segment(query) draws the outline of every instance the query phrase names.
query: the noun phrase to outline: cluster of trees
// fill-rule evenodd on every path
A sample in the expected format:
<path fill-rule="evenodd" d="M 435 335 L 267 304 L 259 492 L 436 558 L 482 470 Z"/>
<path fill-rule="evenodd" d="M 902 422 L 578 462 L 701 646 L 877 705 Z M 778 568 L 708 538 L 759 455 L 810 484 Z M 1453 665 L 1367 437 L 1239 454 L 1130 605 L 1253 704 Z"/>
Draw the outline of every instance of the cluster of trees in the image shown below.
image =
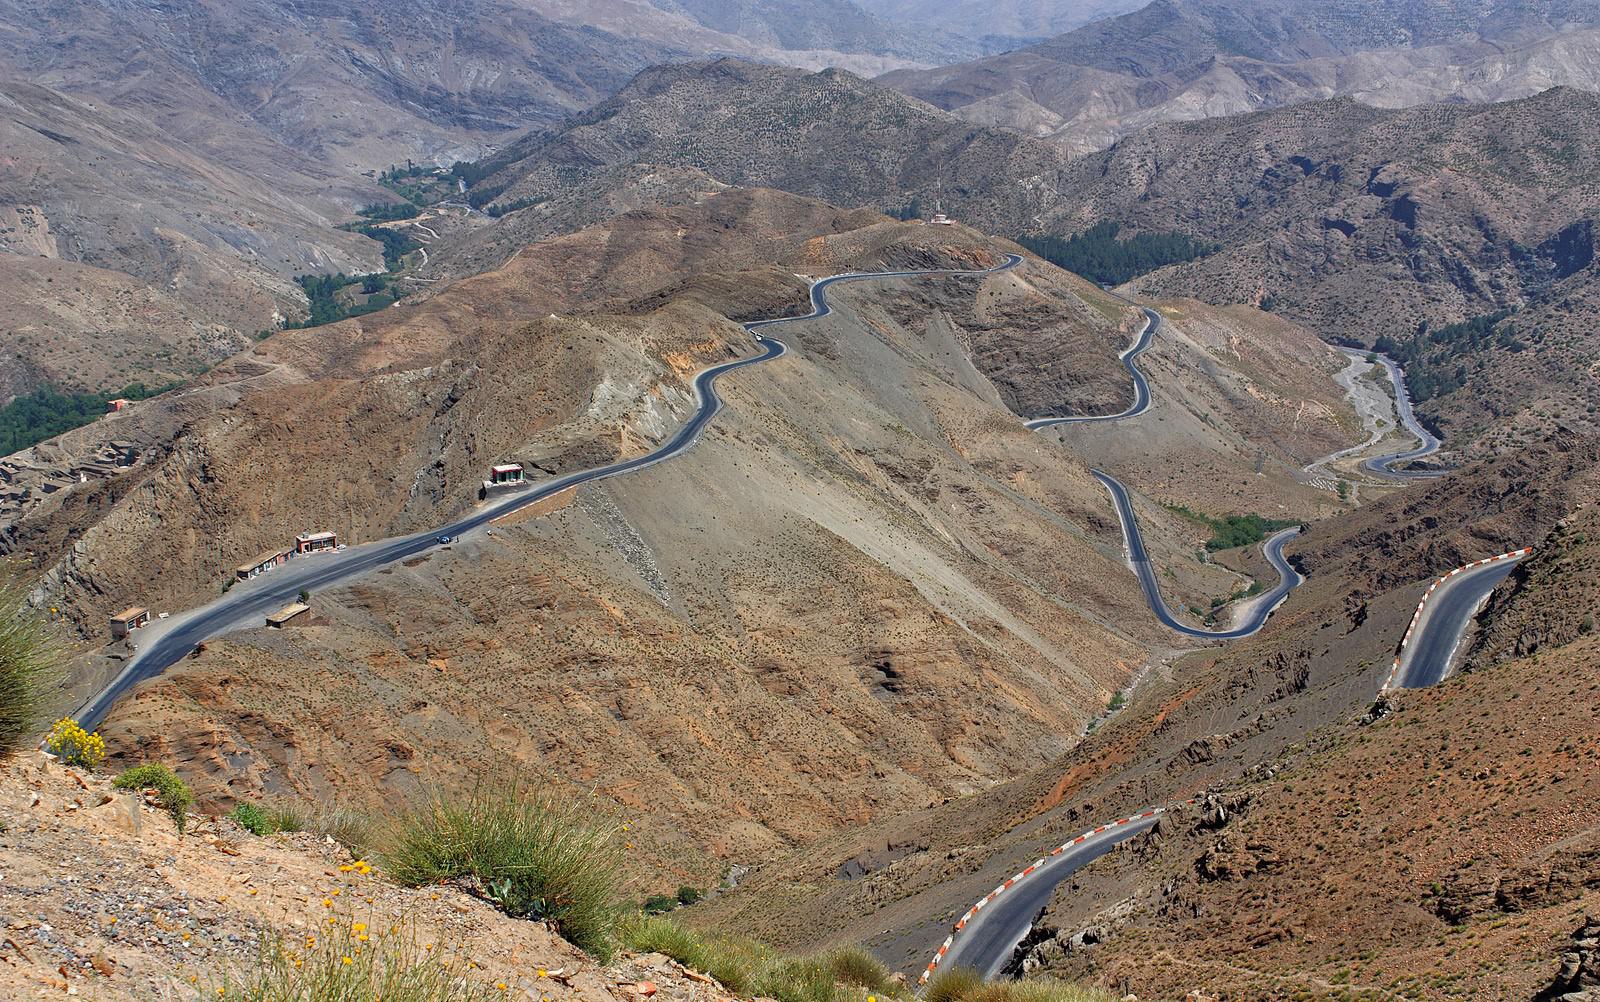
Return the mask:
<path fill-rule="evenodd" d="M 1463 387 L 1468 377 L 1467 360 L 1493 347 L 1515 352 L 1524 350 L 1515 325 L 1506 322 L 1514 311 L 1503 310 L 1432 329 L 1424 320 L 1413 337 L 1402 341 L 1384 334 L 1375 341 L 1375 349 L 1395 359 L 1405 367 L 1407 387 L 1413 399 L 1419 402 L 1446 395 Z"/>
<path fill-rule="evenodd" d="M 64 392 L 52 387 L 45 387 L 14 399 L 0 410 L 0 455 L 7 455 L 96 420 L 105 413 L 110 399 L 142 400 L 178 387 L 181 382 L 152 387 L 141 382 L 130 384 L 115 392 Z"/>
<path fill-rule="evenodd" d="M 387 288 L 388 275 L 350 276 L 339 273 L 335 275 L 302 275 L 297 280 L 308 297 L 310 310 L 306 320 L 285 324 L 288 329 L 301 329 L 319 326 L 347 318 L 372 313 L 392 305 L 399 297 L 394 291 Z M 340 296 L 341 291 L 359 283 L 365 301 L 356 301 L 351 295 Z"/>
<path fill-rule="evenodd" d="M 420 248 L 423 245 L 406 232 L 377 226 L 365 226 L 356 231 L 382 243 L 385 263 L 388 271 L 392 273 L 398 270 L 404 256 Z"/>
<path fill-rule="evenodd" d="M 1230 515 L 1223 518 L 1205 518 L 1213 530 L 1213 535 L 1205 544 L 1208 551 L 1216 551 L 1240 547 L 1260 542 L 1270 533 L 1299 524 L 1296 520 L 1284 520 L 1268 519 L 1256 514 Z"/>
<path fill-rule="evenodd" d="M 510 213 L 539 204 L 548 200 L 543 197 L 531 197 L 512 200 L 507 203 L 489 205 L 484 211 L 494 219 Z"/>
<path fill-rule="evenodd" d="M 1167 265 L 1195 260 L 1218 250 L 1220 245 L 1197 240 L 1182 233 L 1141 233 L 1119 241 L 1120 223 L 1106 221 L 1068 238 L 1024 235 L 1017 238 L 1018 243 L 1052 263 L 1104 285 L 1119 285 L 1133 278 Z"/>
<path fill-rule="evenodd" d="M 370 205 L 357 209 L 357 214 L 375 222 L 391 221 L 415 218 L 420 212 L 420 208 L 413 202 L 402 202 Z"/>

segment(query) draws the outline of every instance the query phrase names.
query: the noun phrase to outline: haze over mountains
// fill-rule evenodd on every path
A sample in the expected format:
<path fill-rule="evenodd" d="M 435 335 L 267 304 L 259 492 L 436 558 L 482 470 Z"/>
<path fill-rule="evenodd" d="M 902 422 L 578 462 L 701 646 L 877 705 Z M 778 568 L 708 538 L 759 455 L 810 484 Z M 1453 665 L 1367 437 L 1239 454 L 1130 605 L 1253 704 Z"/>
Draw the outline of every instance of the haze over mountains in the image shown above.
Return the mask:
<path fill-rule="evenodd" d="M 1405 0 L 1158 0 L 1136 11 L 1106 19 L 1030 47 L 961 65 L 891 73 L 883 82 L 979 124 L 998 125 L 1056 141 L 1073 154 L 1104 148 L 1121 137 L 1161 122 L 1211 118 L 1304 101 L 1345 96 L 1382 108 L 1450 101 L 1498 101 L 1527 96 L 1559 84 L 1594 89 L 1600 81 L 1594 54 L 1600 13 L 1593 4 L 1560 0 L 1418 3 Z"/>
<path fill-rule="evenodd" d="M 128 1002 L 340 915 L 329 880 L 371 900 L 373 929 L 423 916 L 431 942 L 493 926 L 496 997 L 652 1002 L 906 1002 L 931 958 L 977 958 L 992 982 L 937 985 L 939 1002 L 1600 999 L 1600 673 L 1600 260 L 1600 7 L 1589 0 L 816 0 L 407 0 L 0 3 L 0 435 L 0 617 L 35 615 L 63 650 L 65 682 L 48 709 L 97 718 L 113 769 L 171 765 L 199 798 L 191 827 L 35 756 L 36 734 L 0 716 L 0 908 L 0 996 L 61 992 Z M 509 904 L 505 872 L 435 873 L 408 899 L 390 867 L 398 807 L 499 774 L 530 777 L 581 815 L 617 821 L 603 916 L 669 909 L 681 929 L 613 959 L 549 944 L 565 920 Z M 838 972 L 759 979 L 682 948 L 690 929 L 795 951 L 859 944 L 906 978 L 856 985 Z M 370 841 L 252 835 L 248 809 L 281 806 L 324 824 L 335 805 Z M 947 955 L 977 899 L 1007 934 Z M 1443 444 L 1413 463 L 1419 435 L 1406 401 Z M 131 606 L 151 621 L 108 641 Z M 12 682 L 0 620 L 0 700 Z"/>

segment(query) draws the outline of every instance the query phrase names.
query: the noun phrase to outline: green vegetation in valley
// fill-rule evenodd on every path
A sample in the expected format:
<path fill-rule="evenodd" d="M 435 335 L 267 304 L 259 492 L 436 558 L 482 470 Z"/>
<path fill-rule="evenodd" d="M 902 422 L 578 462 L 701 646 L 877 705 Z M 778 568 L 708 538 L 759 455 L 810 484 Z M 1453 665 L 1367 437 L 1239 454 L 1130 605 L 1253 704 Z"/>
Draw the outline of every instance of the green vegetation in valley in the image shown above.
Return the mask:
<path fill-rule="evenodd" d="M 297 280 L 309 299 L 310 309 L 306 320 L 285 324 L 287 329 L 311 328 L 351 317 L 366 315 L 388 307 L 401 297 L 387 286 L 392 274 L 352 276 L 339 273 L 335 275 L 303 275 Z"/>
<path fill-rule="evenodd" d="M 1262 541 L 1268 534 L 1300 524 L 1298 520 L 1268 519 L 1256 514 L 1230 515 L 1219 518 L 1199 513 L 1181 505 L 1168 505 L 1169 510 L 1197 524 L 1209 527 L 1213 534 L 1205 543 L 1207 551 L 1218 551 L 1250 545 Z"/>
<path fill-rule="evenodd" d="M 1412 399 L 1419 402 L 1446 395 L 1464 387 L 1468 374 L 1467 363 L 1480 353 L 1496 348 L 1515 353 L 1525 349 L 1515 325 L 1508 322 L 1514 311 L 1505 310 L 1434 328 L 1423 322 L 1413 337 L 1403 340 L 1384 335 L 1376 339 L 1375 349 L 1392 357 L 1404 367 L 1407 387 Z"/>
<path fill-rule="evenodd" d="M 648 915 L 662 914 L 694 903 L 700 899 L 702 895 L 698 889 L 688 885 L 679 886 L 676 895 L 652 895 L 644 901 L 641 910 Z"/>
<path fill-rule="evenodd" d="M 16 398 L 0 410 L 0 455 L 7 455 L 94 421 L 106 413 L 109 402 L 114 399 L 143 400 L 179 387 L 182 383 L 178 382 L 152 387 L 141 382 L 130 384 L 117 391 L 95 392 L 63 392 L 51 387 L 44 387 Z"/>
<path fill-rule="evenodd" d="M 420 213 L 420 209 L 417 205 L 409 202 L 392 203 L 369 205 L 356 210 L 358 215 L 375 222 L 394 221 L 414 218 Z"/>
<path fill-rule="evenodd" d="M 484 211 L 493 218 L 497 218 L 513 212 L 540 204 L 548 200 L 543 197 L 531 197 L 518 199 L 505 203 L 489 205 Z"/>
<path fill-rule="evenodd" d="M 1099 223 L 1069 238 L 1025 235 L 1017 238 L 1018 243 L 1048 261 L 1103 285 L 1114 286 L 1164 266 L 1195 260 L 1218 250 L 1220 245 L 1197 240 L 1182 233 L 1141 233 L 1119 241 L 1120 224 L 1113 222 Z"/>
<path fill-rule="evenodd" d="M 62 685 L 61 649 L 49 635 L 43 621 L 27 606 L 25 589 L 14 580 L 0 579 L 0 758 L 35 740 L 46 718 L 50 702 Z"/>

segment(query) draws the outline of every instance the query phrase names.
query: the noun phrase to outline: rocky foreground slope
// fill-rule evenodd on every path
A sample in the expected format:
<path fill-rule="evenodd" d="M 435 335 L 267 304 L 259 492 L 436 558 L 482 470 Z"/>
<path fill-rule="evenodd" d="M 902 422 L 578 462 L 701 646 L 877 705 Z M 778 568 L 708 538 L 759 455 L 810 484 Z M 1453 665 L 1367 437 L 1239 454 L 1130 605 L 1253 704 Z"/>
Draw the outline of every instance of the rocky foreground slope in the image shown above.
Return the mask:
<path fill-rule="evenodd" d="M 329 921 L 366 927 L 374 945 L 391 935 L 404 937 L 413 955 L 447 957 L 480 991 L 509 998 L 614 1002 L 619 998 L 642 998 L 639 982 L 648 982 L 654 999 L 728 999 L 720 986 L 660 955 L 624 956 L 604 967 L 563 941 L 541 923 L 512 918 L 458 886 L 404 889 L 380 877 L 334 842 L 306 834 L 255 837 L 228 820 L 195 816 L 181 837 L 165 812 L 95 776 L 29 755 L 0 766 L 0 992 L 13 999 L 74 996 L 105 1000 L 194 999 L 255 968 L 262 943 L 284 942 L 296 949 L 330 937 Z"/>

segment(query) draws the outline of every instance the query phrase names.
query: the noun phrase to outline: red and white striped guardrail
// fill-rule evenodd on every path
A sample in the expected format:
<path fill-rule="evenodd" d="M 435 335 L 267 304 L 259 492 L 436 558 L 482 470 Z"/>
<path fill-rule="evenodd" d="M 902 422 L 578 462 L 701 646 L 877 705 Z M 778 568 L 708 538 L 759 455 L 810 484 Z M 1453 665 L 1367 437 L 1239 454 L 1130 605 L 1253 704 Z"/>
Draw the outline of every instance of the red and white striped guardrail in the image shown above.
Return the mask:
<path fill-rule="evenodd" d="M 952 948 L 955 939 L 979 913 L 982 909 L 1004 892 L 1031 875 L 1047 864 L 1048 860 L 1110 830 L 1161 815 L 1169 811 L 1171 807 L 1156 807 L 1137 814 L 1132 814 L 1088 831 L 1059 846 L 998 886 L 986 896 L 978 901 L 955 923 L 951 933 L 943 942 L 920 976 L 918 984 L 924 986 Z M 1173 806 L 1184 806 L 1196 803 L 1194 798 Z"/>
<path fill-rule="evenodd" d="M 1395 685 L 1406 649 L 1422 617 L 1425 608 L 1435 591 L 1458 575 L 1491 563 L 1509 559 L 1520 559 L 1533 553 L 1533 546 L 1520 549 L 1481 559 L 1453 569 L 1432 582 L 1420 600 L 1400 644 L 1387 679 L 1380 690 L 1380 694 L 1387 692 Z"/>

